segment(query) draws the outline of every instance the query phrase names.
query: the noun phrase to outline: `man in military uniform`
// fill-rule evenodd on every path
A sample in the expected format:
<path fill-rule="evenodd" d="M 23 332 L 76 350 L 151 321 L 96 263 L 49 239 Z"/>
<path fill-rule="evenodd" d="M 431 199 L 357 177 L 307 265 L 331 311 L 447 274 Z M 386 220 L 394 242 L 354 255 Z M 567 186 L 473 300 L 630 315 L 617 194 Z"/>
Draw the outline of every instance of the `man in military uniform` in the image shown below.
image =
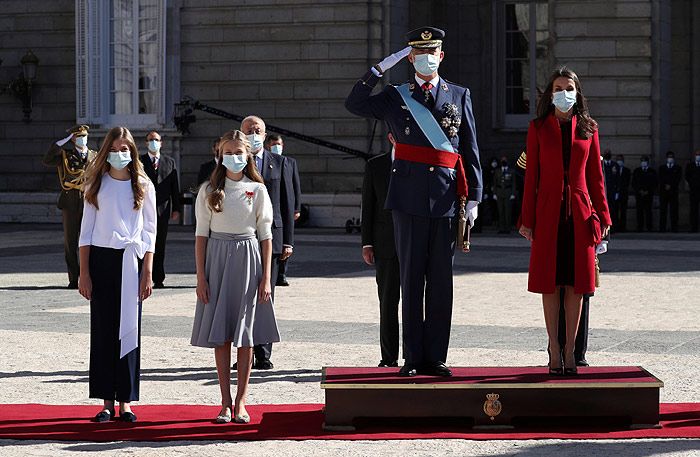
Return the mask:
<path fill-rule="evenodd" d="M 679 214 L 678 210 L 679 200 L 679 187 L 682 177 L 682 170 L 680 166 L 675 163 L 675 155 L 673 151 L 668 151 L 667 154 L 666 164 L 660 166 L 658 175 L 659 183 L 660 217 L 659 232 L 665 232 L 667 224 L 667 215 L 670 208 L 670 227 L 672 232 L 677 232 L 678 228 Z"/>
<path fill-rule="evenodd" d="M 445 364 L 449 343 L 453 295 L 452 267 L 457 226 L 457 205 L 464 204 L 468 222 L 472 227 L 477 215 L 477 206 L 482 197 L 482 181 L 474 118 L 469 90 L 445 80 L 438 75 L 438 68 L 445 55 L 442 50 L 443 30 L 431 27 L 422 27 L 407 33 L 408 47 L 386 58 L 372 68 L 356 83 L 346 101 L 346 108 L 355 115 L 386 121 L 396 140 L 395 154 L 385 208 L 391 209 L 401 276 L 404 353 L 405 364 L 398 373 L 403 376 L 414 376 L 418 373 L 451 377 L 451 372 Z M 417 73 L 408 83 L 398 86 L 387 86 L 377 95 L 370 94 L 385 72 L 405 57 L 414 67 Z"/>
<path fill-rule="evenodd" d="M 52 144 L 42 160 L 44 165 L 57 168 L 61 190 L 57 204 L 58 208 L 62 210 L 62 219 L 64 231 L 64 249 L 69 279 L 68 288 L 78 289 L 79 267 L 78 242 L 83 209 L 83 194 L 84 172 L 87 165 L 96 156 L 96 151 L 88 149 L 87 144 L 89 125 L 76 125 L 66 131 L 69 136 Z"/>
<path fill-rule="evenodd" d="M 507 158 L 504 155 L 500 160 L 500 166 L 495 169 L 493 177 L 493 198 L 497 201 L 499 220 L 499 234 L 505 234 L 510 233 L 512 222 L 512 206 L 516 196 L 514 172 L 510 169 Z"/>
<path fill-rule="evenodd" d="M 700 206 L 700 149 L 695 150 L 694 161 L 687 164 L 685 172 L 685 178 L 689 186 L 690 212 L 689 210 L 690 226 L 691 232 L 698 232 L 698 210 Z"/>
<path fill-rule="evenodd" d="M 642 156 L 640 166 L 633 171 L 631 186 L 635 193 L 636 209 L 637 231 L 643 231 L 645 226 L 648 231 L 652 231 L 653 222 L 652 221 L 652 206 L 654 194 L 657 186 L 657 179 L 655 171 L 649 165 L 649 160 L 648 156 Z"/>
<path fill-rule="evenodd" d="M 626 232 L 627 211 L 631 173 L 630 169 L 625 166 L 624 155 L 618 154 L 616 157 L 616 161 L 612 169 L 616 176 L 616 188 L 613 197 L 614 199 L 611 205 L 609 201 L 613 221 L 612 230 L 619 232 Z"/>

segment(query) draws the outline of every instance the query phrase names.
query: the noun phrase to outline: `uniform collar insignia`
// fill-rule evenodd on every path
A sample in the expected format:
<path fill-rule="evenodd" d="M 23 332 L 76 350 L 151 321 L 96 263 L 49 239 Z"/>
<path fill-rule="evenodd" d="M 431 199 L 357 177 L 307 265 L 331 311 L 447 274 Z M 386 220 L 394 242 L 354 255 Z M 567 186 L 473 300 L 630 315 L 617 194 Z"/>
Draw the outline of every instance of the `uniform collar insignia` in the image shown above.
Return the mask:
<path fill-rule="evenodd" d="M 414 83 L 409 83 L 409 90 L 411 91 L 415 90 L 416 84 Z"/>
<path fill-rule="evenodd" d="M 448 91 L 448 87 L 446 83 L 443 82 L 441 85 L 442 90 L 446 92 Z"/>

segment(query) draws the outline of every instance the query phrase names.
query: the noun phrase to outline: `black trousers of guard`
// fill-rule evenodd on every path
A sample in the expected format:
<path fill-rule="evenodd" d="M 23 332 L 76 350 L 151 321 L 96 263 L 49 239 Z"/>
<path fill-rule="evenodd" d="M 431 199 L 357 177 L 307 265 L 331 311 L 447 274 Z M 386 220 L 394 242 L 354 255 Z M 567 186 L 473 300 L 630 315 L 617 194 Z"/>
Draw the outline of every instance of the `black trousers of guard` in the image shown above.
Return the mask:
<path fill-rule="evenodd" d="M 400 270 L 398 257 L 394 256 L 390 258 L 379 258 L 375 256 L 376 277 L 376 281 L 378 288 L 378 295 L 380 306 L 380 338 L 381 360 L 386 363 L 398 362 L 399 350 L 399 331 L 398 306 L 400 299 Z"/>
<path fill-rule="evenodd" d="M 667 223 L 667 216 L 670 208 L 670 226 L 672 231 L 677 231 L 679 218 L 679 198 L 678 191 L 667 191 L 663 190 L 659 192 L 660 202 L 660 216 L 659 231 L 666 231 Z"/>
<path fill-rule="evenodd" d="M 254 346 L 254 352 L 255 364 L 264 361 L 269 361 L 272 350 L 272 343 L 267 343 Z M 279 259 L 282 254 L 272 254 L 271 265 L 271 296 L 274 304 L 275 294 L 275 289 L 276 279 L 279 273 Z"/>
<path fill-rule="evenodd" d="M 152 279 L 154 284 L 163 283 L 165 278 L 164 260 L 166 248 L 166 242 L 168 231 L 170 215 L 169 212 L 157 217 L 157 226 L 155 250 L 153 258 L 153 266 Z"/>
<path fill-rule="evenodd" d="M 446 362 L 450 335 L 453 295 L 453 284 L 452 269 L 457 225 L 452 217 L 432 218 L 409 215 L 397 210 L 392 210 L 396 247 L 399 260 L 402 304 L 404 358 L 407 364 L 413 365 L 430 364 L 436 362 Z"/>
<path fill-rule="evenodd" d="M 576 362 L 586 360 L 586 355 L 588 343 L 589 323 L 590 295 L 584 294 L 582 302 L 582 307 L 576 339 L 575 343 L 574 356 Z M 566 325 L 564 301 L 564 291 L 562 287 L 560 291 L 560 305 L 558 331 L 558 341 L 562 349 L 566 343 Z"/>
<path fill-rule="evenodd" d="M 700 196 L 700 191 L 690 191 L 690 209 L 689 214 L 691 230 L 693 232 L 697 232 L 699 227 L 699 218 Z"/>
<path fill-rule="evenodd" d="M 139 302 L 139 346 L 121 358 L 119 334 L 121 302 L 121 269 L 124 250 L 90 246 L 89 266 L 92 283 L 92 295 L 90 303 L 90 357 L 89 380 L 89 397 L 122 402 L 130 402 L 139 400 L 141 307 Z"/>
<path fill-rule="evenodd" d="M 64 251 L 65 259 L 68 271 L 69 281 L 70 285 L 77 285 L 79 276 L 79 259 L 78 248 L 80 231 L 82 216 L 82 208 L 80 209 L 62 209 L 62 220 L 64 232 Z"/>

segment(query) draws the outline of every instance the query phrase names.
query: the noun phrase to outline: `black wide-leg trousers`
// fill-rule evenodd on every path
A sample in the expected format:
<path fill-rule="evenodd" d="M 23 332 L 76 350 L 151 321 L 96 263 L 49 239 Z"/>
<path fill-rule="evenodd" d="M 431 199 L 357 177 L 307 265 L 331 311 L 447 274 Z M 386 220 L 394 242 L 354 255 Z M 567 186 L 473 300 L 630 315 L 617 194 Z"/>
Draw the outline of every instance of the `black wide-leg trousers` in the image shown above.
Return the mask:
<path fill-rule="evenodd" d="M 89 266 L 92 283 L 92 295 L 90 303 L 90 348 L 89 397 L 122 402 L 139 401 L 140 356 L 141 304 L 139 302 L 139 346 L 121 358 L 119 334 L 121 302 L 121 277 L 123 250 L 90 246 Z"/>

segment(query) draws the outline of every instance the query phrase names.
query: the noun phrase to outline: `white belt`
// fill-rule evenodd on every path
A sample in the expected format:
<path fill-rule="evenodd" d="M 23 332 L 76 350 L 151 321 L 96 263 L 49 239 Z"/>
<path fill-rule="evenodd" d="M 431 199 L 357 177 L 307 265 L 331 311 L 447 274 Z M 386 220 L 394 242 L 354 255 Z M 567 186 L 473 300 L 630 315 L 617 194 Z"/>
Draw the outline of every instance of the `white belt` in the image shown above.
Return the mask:
<path fill-rule="evenodd" d="M 115 233 L 113 239 L 119 243 L 115 248 L 124 250 L 122 264 L 120 326 L 119 330 L 120 348 L 120 358 L 122 358 L 131 351 L 138 347 L 138 311 L 140 299 L 139 290 L 138 259 L 144 257 L 147 246 L 139 239 L 129 239 L 121 236 Z"/>

